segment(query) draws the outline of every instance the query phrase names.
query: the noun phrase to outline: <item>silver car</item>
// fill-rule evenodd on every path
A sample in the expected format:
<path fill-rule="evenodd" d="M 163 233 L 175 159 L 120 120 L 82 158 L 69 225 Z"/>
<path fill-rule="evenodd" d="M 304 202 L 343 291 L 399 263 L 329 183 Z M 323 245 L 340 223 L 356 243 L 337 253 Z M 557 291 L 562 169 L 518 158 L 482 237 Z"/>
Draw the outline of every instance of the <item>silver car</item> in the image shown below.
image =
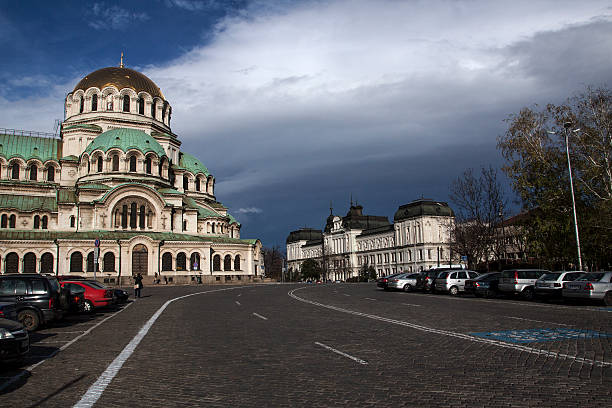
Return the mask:
<path fill-rule="evenodd" d="M 564 283 L 573 281 L 585 274 L 585 272 L 579 271 L 558 271 L 554 272 L 543 274 L 536 282 L 535 287 L 535 295 L 538 297 L 553 297 L 560 298 L 562 294 L 562 288 Z"/>
<path fill-rule="evenodd" d="M 436 292 L 447 292 L 454 296 L 461 292 L 465 292 L 465 281 L 468 279 L 473 279 L 479 276 L 477 272 L 468 270 L 456 271 L 450 270 L 441 272 L 436 278 L 434 283 Z"/>
<path fill-rule="evenodd" d="M 404 273 L 396 276 L 391 277 L 388 281 L 387 285 L 389 289 L 403 290 L 407 292 L 411 291 L 416 287 L 419 275 L 419 273 Z"/>
<path fill-rule="evenodd" d="M 551 272 L 547 270 L 531 269 L 513 269 L 511 270 L 503 270 L 500 278 L 498 288 L 500 292 L 508 294 L 521 294 L 527 300 L 533 299 L 534 295 L 535 282 L 543 275 Z"/>
<path fill-rule="evenodd" d="M 588 299 L 603 300 L 607 306 L 612 306 L 612 272 L 601 271 L 603 272 L 590 272 L 576 279 L 575 281 L 564 284 L 562 291 L 563 297 L 572 298 L 581 298 Z"/>

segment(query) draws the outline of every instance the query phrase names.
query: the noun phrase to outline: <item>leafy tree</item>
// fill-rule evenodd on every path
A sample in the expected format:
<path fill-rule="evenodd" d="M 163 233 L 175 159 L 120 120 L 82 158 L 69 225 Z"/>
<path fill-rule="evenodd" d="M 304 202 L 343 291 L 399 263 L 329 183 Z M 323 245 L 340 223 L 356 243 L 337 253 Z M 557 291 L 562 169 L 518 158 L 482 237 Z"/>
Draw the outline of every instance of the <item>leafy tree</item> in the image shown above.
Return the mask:
<path fill-rule="evenodd" d="M 319 280 L 321 276 L 322 269 L 318 262 L 312 259 L 307 259 L 302 263 L 301 268 L 301 274 L 303 280 Z"/>
<path fill-rule="evenodd" d="M 359 280 L 362 282 L 367 282 L 371 279 L 376 279 L 376 272 L 375 268 L 370 265 L 366 264 L 365 264 L 360 268 L 359 273 Z"/>

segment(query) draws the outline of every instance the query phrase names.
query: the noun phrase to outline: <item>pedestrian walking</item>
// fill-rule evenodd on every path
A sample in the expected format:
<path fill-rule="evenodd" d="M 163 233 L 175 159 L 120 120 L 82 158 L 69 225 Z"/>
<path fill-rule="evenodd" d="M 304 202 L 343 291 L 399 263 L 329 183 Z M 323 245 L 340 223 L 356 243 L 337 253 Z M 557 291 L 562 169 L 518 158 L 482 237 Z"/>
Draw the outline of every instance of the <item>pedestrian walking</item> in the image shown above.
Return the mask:
<path fill-rule="evenodd" d="M 141 292 L 143 285 L 142 280 L 143 282 L 143 278 L 142 276 L 139 272 L 134 278 L 134 287 L 135 295 L 134 293 L 135 298 L 140 298 L 141 296 Z"/>

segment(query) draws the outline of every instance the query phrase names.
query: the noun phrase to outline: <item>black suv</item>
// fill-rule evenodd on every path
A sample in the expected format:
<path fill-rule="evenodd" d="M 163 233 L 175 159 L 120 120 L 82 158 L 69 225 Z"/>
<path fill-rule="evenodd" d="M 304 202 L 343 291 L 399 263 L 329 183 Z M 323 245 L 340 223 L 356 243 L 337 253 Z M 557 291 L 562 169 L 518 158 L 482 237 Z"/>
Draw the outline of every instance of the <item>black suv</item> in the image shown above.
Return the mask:
<path fill-rule="evenodd" d="M 36 330 L 41 324 L 45 324 L 62 318 L 64 309 L 66 309 L 68 300 L 66 295 L 62 291 L 56 278 L 51 276 L 36 274 L 9 274 L 0 276 L 0 302 L 14 302 L 16 305 L 18 320 L 30 331 Z"/>

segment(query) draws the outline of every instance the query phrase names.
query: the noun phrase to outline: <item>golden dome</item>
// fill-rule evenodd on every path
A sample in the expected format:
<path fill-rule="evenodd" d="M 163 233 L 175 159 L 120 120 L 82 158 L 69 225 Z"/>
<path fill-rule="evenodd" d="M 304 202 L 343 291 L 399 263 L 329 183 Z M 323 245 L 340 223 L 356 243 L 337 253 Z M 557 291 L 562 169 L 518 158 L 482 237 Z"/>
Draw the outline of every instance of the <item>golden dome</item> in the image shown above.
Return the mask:
<path fill-rule="evenodd" d="M 143 74 L 137 71 L 128 68 L 120 67 L 106 67 L 93 72 L 84 77 L 76 86 L 73 91 L 74 92 L 80 89 L 84 91 L 91 87 L 96 87 L 101 90 L 108 86 L 114 86 L 119 90 L 125 88 L 129 88 L 138 93 L 142 91 L 149 93 L 153 97 L 159 97 L 165 100 L 163 94 L 157 85 L 151 80 Z"/>

